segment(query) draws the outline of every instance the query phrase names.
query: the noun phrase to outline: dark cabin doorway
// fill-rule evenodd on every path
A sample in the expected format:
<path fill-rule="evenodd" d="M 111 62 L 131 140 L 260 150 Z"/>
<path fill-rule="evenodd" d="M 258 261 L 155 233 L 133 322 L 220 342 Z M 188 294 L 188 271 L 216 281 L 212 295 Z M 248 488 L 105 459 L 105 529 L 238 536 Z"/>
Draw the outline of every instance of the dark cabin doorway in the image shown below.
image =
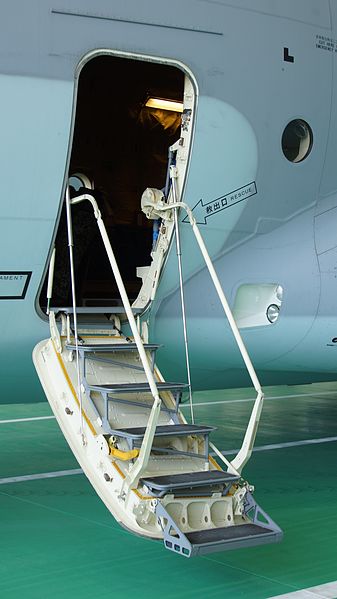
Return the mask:
<path fill-rule="evenodd" d="M 130 300 L 136 299 L 141 285 L 141 279 L 137 277 L 136 267 L 150 265 L 152 244 L 152 221 L 148 221 L 141 211 L 140 198 L 146 187 L 164 188 L 165 184 L 169 148 L 180 136 L 180 112 L 145 107 L 148 98 L 153 97 L 183 102 L 185 74 L 179 69 L 170 65 L 119 57 L 105 54 L 93 58 L 82 68 L 79 78 L 74 131 L 69 172 L 69 177 L 80 172 L 93 182 L 95 193 Z M 72 207 L 77 305 L 89 307 L 120 306 L 121 301 L 90 205 L 86 202 Z M 63 207 L 55 241 L 56 255 L 52 307 L 71 306 L 71 294 L 65 210 Z M 40 295 L 40 304 L 43 310 L 46 303 L 46 280 Z"/>

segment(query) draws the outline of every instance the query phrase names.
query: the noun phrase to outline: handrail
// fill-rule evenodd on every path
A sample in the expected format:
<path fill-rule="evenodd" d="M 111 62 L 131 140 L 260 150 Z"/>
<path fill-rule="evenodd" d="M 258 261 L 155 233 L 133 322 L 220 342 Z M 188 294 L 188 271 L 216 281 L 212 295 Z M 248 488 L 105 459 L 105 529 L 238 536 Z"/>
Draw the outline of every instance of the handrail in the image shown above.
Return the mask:
<path fill-rule="evenodd" d="M 136 485 L 142 473 L 145 469 L 148 463 L 161 407 L 161 401 L 153 374 L 148 362 L 145 350 L 143 344 L 131 307 L 125 288 L 110 242 L 99 208 L 95 199 L 91 194 L 86 193 L 72 199 L 71 204 L 73 205 L 86 200 L 90 202 L 93 208 L 95 216 L 108 257 L 126 313 L 139 354 L 154 401 L 138 457 L 136 461 L 124 480 L 121 495 L 129 490 L 132 486 Z"/>
<path fill-rule="evenodd" d="M 153 375 L 148 363 L 146 355 L 138 329 L 115 258 L 97 203 L 92 195 L 86 193 L 71 199 L 71 205 L 87 200 L 91 203 L 116 282 L 144 369 L 154 400 L 153 404 L 138 458 L 124 480 L 121 496 L 124 489 L 128 490 L 137 483 L 148 463 L 161 406 L 161 402 Z M 237 455 L 230 463 L 229 469 L 240 473 L 251 456 L 255 440 L 263 403 L 264 395 L 256 373 L 230 308 L 192 212 L 189 206 L 183 202 L 177 201 L 169 204 L 162 202 L 156 205 L 156 209 L 165 212 L 183 208 L 186 212 L 197 242 L 225 313 L 257 395 L 241 447 Z M 173 195 L 177 198 L 176 187 L 177 170 L 175 166 L 170 166 L 173 190 Z"/>
<path fill-rule="evenodd" d="M 240 449 L 237 455 L 231 462 L 234 469 L 240 472 L 251 456 L 255 440 L 261 412 L 263 404 L 264 395 L 258 378 L 251 360 L 240 333 L 212 262 L 190 207 L 184 202 L 177 201 L 169 204 L 161 203 L 156 205 L 156 209 L 164 212 L 182 208 L 186 211 L 190 223 L 200 250 L 204 259 L 210 275 L 238 346 L 242 357 L 254 387 L 257 393 L 257 395 L 243 441 Z M 173 194 L 176 199 L 177 196 L 176 186 L 177 170 L 175 166 L 170 167 L 173 189 Z"/>
<path fill-rule="evenodd" d="M 190 367 L 190 363 L 188 343 L 187 323 L 186 318 L 185 302 L 183 282 L 182 260 L 181 255 L 181 250 L 179 230 L 178 209 L 174 209 L 174 220 L 176 235 L 176 248 L 178 264 L 180 295 L 182 315 L 183 333 L 184 337 L 185 355 L 187 375 L 188 386 L 189 390 L 189 402 L 191 417 L 191 421 L 194 425 L 194 418 L 193 401 L 192 388 Z M 173 193 L 175 193 L 175 189 L 173 189 Z"/>

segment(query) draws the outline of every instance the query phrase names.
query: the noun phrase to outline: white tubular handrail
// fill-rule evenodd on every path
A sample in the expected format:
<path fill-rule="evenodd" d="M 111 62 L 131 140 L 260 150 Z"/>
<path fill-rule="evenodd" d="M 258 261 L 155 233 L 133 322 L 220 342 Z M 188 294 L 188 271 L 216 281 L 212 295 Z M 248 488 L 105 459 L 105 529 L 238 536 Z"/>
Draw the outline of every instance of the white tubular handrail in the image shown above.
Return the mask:
<path fill-rule="evenodd" d="M 148 462 L 161 407 L 161 401 L 153 374 L 148 362 L 145 350 L 143 344 L 120 273 L 101 214 L 96 201 L 92 195 L 86 193 L 71 199 L 72 205 L 88 200 L 91 204 L 93 208 L 95 216 L 117 285 L 140 357 L 154 400 L 153 404 L 138 458 L 124 480 L 123 489 L 128 490 L 133 486 L 137 484 L 139 478 L 146 467 Z"/>
<path fill-rule="evenodd" d="M 176 202 L 168 204 L 161 203 L 157 208 L 164 212 L 179 208 L 183 208 L 187 214 L 198 244 L 223 308 L 249 374 L 257 395 L 244 438 L 242 445 L 236 457 L 230 463 L 236 471 L 241 472 L 244 466 L 250 458 L 254 444 L 263 403 L 264 395 L 253 365 L 250 358 L 226 298 L 202 237 L 192 212 L 189 206 L 183 202 Z M 174 167 L 170 167 L 173 171 L 172 179 L 175 180 Z"/>
<path fill-rule="evenodd" d="M 189 391 L 189 403 L 190 407 L 191 419 L 192 425 L 195 422 L 194 417 L 193 403 L 192 388 L 190 368 L 190 364 L 188 344 L 187 324 L 186 317 L 185 303 L 183 281 L 182 262 L 180 241 L 179 228 L 178 213 L 178 209 L 174 209 L 174 217 L 176 236 L 176 242 L 178 265 L 179 279 L 180 293 L 182 316 L 183 330 L 185 350 L 185 354 L 187 374 L 188 385 Z M 173 193 L 175 190 L 173 187 Z"/>

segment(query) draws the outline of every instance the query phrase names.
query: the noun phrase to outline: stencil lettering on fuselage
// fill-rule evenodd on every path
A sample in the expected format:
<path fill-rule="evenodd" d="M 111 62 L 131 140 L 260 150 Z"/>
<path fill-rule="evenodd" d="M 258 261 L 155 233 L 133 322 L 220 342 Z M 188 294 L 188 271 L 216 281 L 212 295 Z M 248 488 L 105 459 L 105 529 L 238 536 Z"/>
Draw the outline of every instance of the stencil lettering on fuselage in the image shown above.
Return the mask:
<path fill-rule="evenodd" d="M 18 272 L 6 271 L 0 271 L 0 299 L 24 299 L 28 288 L 29 283 L 32 273 L 31 271 Z"/>
<path fill-rule="evenodd" d="M 251 197 L 257 193 L 256 182 L 252 182 L 227 194 L 219 197 L 212 201 L 205 204 L 201 198 L 192 210 L 194 216 L 196 220 L 197 224 L 207 224 L 207 220 L 208 218 L 217 214 L 223 210 Z M 188 217 L 185 217 L 182 222 L 188 222 Z"/>
<path fill-rule="evenodd" d="M 316 37 L 316 48 L 330 52 L 334 52 L 333 53 L 337 52 L 337 40 L 329 37 L 327 36 L 317 34 Z"/>

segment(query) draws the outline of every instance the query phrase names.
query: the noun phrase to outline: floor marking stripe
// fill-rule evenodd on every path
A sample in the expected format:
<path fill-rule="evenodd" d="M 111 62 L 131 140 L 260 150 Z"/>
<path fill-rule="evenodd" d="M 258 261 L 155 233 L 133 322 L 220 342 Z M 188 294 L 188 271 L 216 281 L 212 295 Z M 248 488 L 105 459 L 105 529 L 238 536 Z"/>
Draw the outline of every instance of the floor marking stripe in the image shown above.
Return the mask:
<path fill-rule="evenodd" d="M 51 416 L 30 417 L 24 418 L 10 419 L 4 420 L 0 420 L 0 424 L 4 424 L 22 422 L 33 421 L 44 420 L 55 419 L 55 417 L 54 415 L 49 415 Z"/>
<path fill-rule="evenodd" d="M 337 580 L 332 582 L 328 583 L 293 592 L 271 597 L 270 599 L 336 599 L 337 595 Z"/>
<path fill-rule="evenodd" d="M 83 474 L 81 467 L 76 469 L 64 470 L 19 476 L 0 478 L 0 484 L 8 484 L 36 480 Z M 253 452 L 261 451 L 265 451 L 305 445 L 318 444 L 322 443 L 335 442 L 337 441 L 337 436 L 335 437 L 329 437 L 316 439 L 312 439 L 268 445 L 258 446 L 253 449 Z M 238 453 L 239 449 L 233 449 L 231 450 L 227 450 L 220 452 L 224 455 L 232 455 Z M 215 456 L 215 452 L 211 452 L 211 456 Z"/>
<path fill-rule="evenodd" d="M 253 452 L 264 451 L 293 447 L 309 445 L 326 443 L 331 442 L 337 442 L 337 436 L 329 437 L 313 439 L 310 439 L 295 441 L 258 446 L 253 449 Z M 220 452 L 224 455 L 230 455 L 235 454 L 239 452 L 239 448 L 228 450 Z M 211 453 L 212 456 L 216 454 Z"/>
<path fill-rule="evenodd" d="M 276 396 L 265 397 L 264 400 L 267 401 L 285 399 L 312 397 L 330 395 L 337 395 L 337 390 L 335 391 L 331 391 L 321 392 L 306 394 L 296 394 Z M 205 402 L 194 402 L 193 407 L 227 404 L 252 402 L 255 401 L 255 397 L 251 398 L 246 398 L 230 400 L 209 401 Z M 54 414 L 49 416 L 30 417 L 24 418 L 10 419 L 0 420 L 0 425 L 3 424 L 24 422 L 33 421 L 55 419 Z M 181 404 L 180 408 L 189 408 L 189 404 Z"/>
<path fill-rule="evenodd" d="M 73 475 L 84 474 L 81 468 L 76 469 L 66 470 L 33 474 L 27 475 L 10 477 L 4 478 L 0 478 L 0 484 L 8 484 L 36 480 L 54 478 Z"/>
<path fill-rule="evenodd" d="M 331 391 L 321 392 L 306 394 L 298 394 L 275 396 L 265 397 L 264 399 L 265 401 L 285 399 L 312 397 L 330 395 L 337 395 L 337 390 L 335 391 Z M 254 402 L 256 398 L 254 396 L 253 398 L 249 398 L 229 400 L 225 400 L 202 402 L 193 402 L 193 407 L 206 406 L 221 404 L 243 403 L 250 402 Z M 189 404 L 181 404 L 179 408 L 189 408 Z"/>

